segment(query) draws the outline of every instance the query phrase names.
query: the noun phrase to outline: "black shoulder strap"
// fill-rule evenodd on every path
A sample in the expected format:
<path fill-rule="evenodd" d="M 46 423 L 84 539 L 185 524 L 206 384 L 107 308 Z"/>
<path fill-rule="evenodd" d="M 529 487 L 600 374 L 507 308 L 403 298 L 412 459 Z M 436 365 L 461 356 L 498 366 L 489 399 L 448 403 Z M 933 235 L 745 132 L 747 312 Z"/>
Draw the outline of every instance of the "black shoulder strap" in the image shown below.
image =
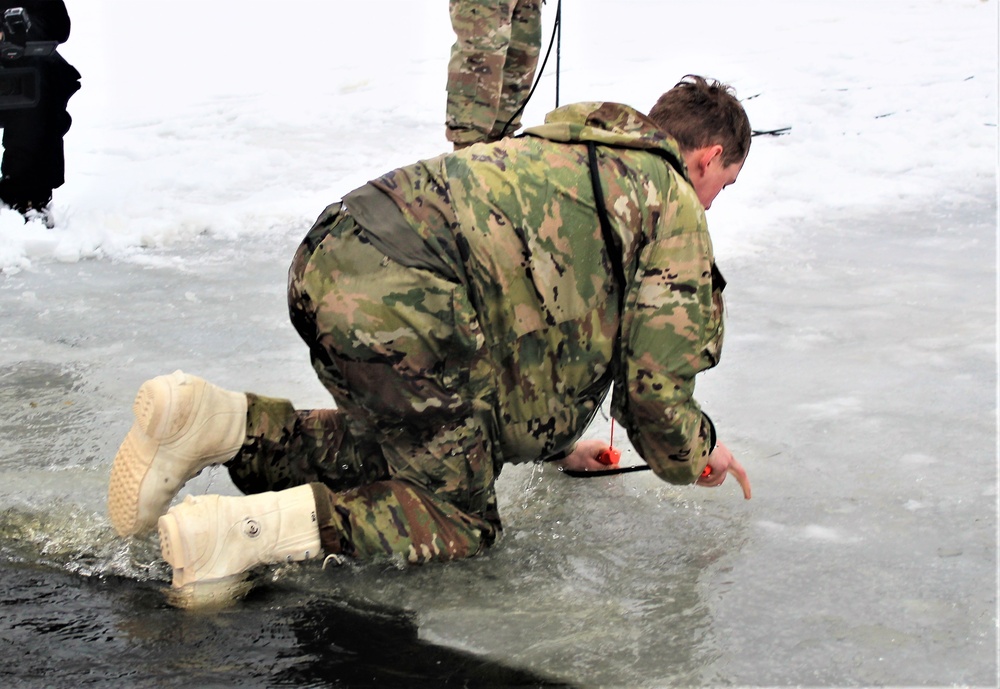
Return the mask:
<path fill-rule="evenodd" d="M 615 239 L 608 216 L 599 177 L 595 142 L 588 141 L 589 167 L 595 201 L 605 247 L 619 292 L 619 330 L 615 345 L 615 361 L 617 362 L 618 350 L 621 345 L 621 324 L 624 314 L 625 291 L 627 286 L 624 273 L 622 251 Z M 575 478 L 596 478 L 651 469 L 648 465 L 631 466 L 591 471 L 563 470 L 563 473 Z M 715 428 L 706 414 L 711 430 L 711 447 L 715 447 Z M 681 169 L 673 158 L 666 158 L 680 173 Z M 713 271 L 717 270 L 713 263 Z M 607 370 L 612 371 L 614 366 Z M 720 272 L 718 278 L 722 277 Z"/>
<path fill-rule="evenodd" d="M 599 175 L 595 141 L 587 141 L 589 165 L 595 203 L 600 223 L 605 248 L 619 293 L 619 319 L 622 317 L 625 298 L 625 292 L 627 285 L 624 273 L 622 251 L 615 238 L 608 216 Z"/>
<path fill-rule="evenodd" d="M 616 241 L 610 223 L 600 182 L 595 142 L 587 141 L 590 172 L 596 206 L 606 251 L 610 262 L 619 294 L 619 329 L 615 345 L 615 365 L 608 368 L 609 373 L 616 368 L 619 350 L 621 346 L 621 324 L 624 317 L 625 292 L 627 287 L 624 271 L 622 250 Z M 563 470 L 566 475 L 576 478 L 593 478 L 647 470 L 651 469 L 647 464 L 627 467 L 610 468 L 605 470 L 587 471 Z"/>

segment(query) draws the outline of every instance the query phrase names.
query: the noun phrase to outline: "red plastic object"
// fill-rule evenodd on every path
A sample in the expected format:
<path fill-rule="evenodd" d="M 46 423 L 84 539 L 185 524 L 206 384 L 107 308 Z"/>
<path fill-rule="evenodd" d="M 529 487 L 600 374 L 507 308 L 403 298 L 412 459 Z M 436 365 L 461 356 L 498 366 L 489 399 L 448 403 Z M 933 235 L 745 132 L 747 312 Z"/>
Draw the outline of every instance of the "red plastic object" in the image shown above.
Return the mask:
<path fill-rule="evenodd" d="M 605 450 L 604 450 L 598 455 L 597 460 L 602 464 L 609 466 L 615 465 L 619 463 L 621 456 L 621 452 L 617 448 L 611 447 Z"/>

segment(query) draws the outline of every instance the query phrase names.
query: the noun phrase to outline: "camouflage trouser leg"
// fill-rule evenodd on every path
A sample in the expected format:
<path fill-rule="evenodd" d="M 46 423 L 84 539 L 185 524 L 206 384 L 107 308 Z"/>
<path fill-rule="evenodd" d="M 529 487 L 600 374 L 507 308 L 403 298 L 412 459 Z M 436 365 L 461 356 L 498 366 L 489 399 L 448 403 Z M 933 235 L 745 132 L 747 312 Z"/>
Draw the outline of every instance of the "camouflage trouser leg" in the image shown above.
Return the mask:
<path fill-rule="evenodd" d="M 320 477 L 329 488 L 318 502 L 322 544 L 328 552 L 364 557 L 399 554 L 414 562 L 472 556 L 494 540 L 500 529 L 493 484 L 500 464 L 494 461 L 496 432 L 490 399 L 492 392 L 482 335 L 464 288 L 424 270 L 407 268 L 392 261 L 365 241 L 352 218 L 334 205 L 323 214 L 296 254 L 289 275 L 289 304 L 293 324 L 310 348 L 314 370 L 336 401 L 353 459 L 342 464 L 363 483 L 345 490 Z M 385 468 L 384 476 L 373 482 L 365 480 Z"/>
<path fill-rule="evenodd" d="M 541 0 L 450 0 L 450 13 L 456 41 L 451 50 L 447 83 L 446 130 L 448 140 L 460 144 L 494 140 L 519 107 L 530 89 L 539 54 L 541 37 Z M 507 133 L 515 132 L 519 124 L 515 120 Z"/>
<path fill-rule="evenodd" d="M 309 483 L 321 483 L 334 490 L 341 490 L 371 483 L 388 477 L 387 466 L 378 445 L 357 443 L 348 429 L 344 412 L 338 409 L 296 410 L 288 400 L 264 397 L 248 392 L 247 439 L 239 453 L 226 464 L 234 484 L 246 494 L 285 489 Z"/>
<path fill-rule="evenodd" d="M 396 435 L 385 447 L 392 478 L 350 490 L 327 493 L 327 500 L 317 500 L 321 539 L 327 553 L 342 553 L 363 559 L 396 554 L 413 563 L 471 557 L 493 543 L 501 530 L 493 484 L 495 477 L 494 466 L 489 451 L 490 444 L 481 433 L 468 431 L 482 427 L 478 420 L 468 419 L 461 423 L 440 429 L 427 440 L 417 440 L 407 434 Z"/>
<path fill-rule="evenodd" d="M 511 38 L 503 71 L 502 89 L 494 125 L 490 135 L 491 139 L 498 139 L 507 123 L 513 118 L 527 98 L 532 85 L 539 56 L 541 39 L 541 0 L 521 0 L 516 3 L 511 22 Z M 505 133 L 512 134 L 521 126 L 519 113 Z"/>

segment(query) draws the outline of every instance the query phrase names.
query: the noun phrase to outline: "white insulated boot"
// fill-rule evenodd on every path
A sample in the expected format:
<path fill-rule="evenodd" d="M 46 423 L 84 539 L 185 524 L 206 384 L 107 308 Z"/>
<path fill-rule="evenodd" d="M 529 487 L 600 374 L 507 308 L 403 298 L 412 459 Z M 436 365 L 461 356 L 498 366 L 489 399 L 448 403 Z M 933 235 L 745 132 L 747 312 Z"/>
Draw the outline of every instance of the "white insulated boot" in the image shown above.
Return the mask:
<path fill-rule="evenodd" d="M 121 536 L 129 536 L 151 531 L 183 485 L 209 465 L 219 464 L 233 458 L 244 442 L 246 431 L 247 399 L 246 394 L 224 390 L 201 379 L 178 371 L 146 381 L 140 388 L 133 404 L 134 423 L 119 449 L 112 468 L 108 496 L 108 507 L 112 524 Z"/>
<path fill-rule="evenodd" d="M 171 599 L 175 605 L 185 608 L 224 604 L 244 595 L 250 588 L 246 573 L 260 565 L 306 560 L 320 556 L 321 550 L 314 494 L 310 484 L 285 490 L 238 497 L 213 495 L 187 496 L 183 502 L 173 507 L 158 520 L 161 553 L 173 570 Z"/>

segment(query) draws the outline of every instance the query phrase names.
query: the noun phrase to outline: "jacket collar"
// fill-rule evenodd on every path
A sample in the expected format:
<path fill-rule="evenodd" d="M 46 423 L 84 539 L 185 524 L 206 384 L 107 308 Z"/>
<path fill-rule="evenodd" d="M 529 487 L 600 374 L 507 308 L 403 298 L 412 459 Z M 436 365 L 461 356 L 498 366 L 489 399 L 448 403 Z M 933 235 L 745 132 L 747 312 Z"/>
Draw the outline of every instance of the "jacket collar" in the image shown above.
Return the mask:
<path fill-rule="evenodd" d="M 524 130 L 523 134 L 560 142 L 593 142 L 604 145 L 634 149 L 646 150 L 665 158 L 686 180 L 690 181 L 687 169 L 675 140 L 644 115 L 629 106 L 611 102 L 581 102 L 560 107 L 547 114 L 544 124 Z"/>

